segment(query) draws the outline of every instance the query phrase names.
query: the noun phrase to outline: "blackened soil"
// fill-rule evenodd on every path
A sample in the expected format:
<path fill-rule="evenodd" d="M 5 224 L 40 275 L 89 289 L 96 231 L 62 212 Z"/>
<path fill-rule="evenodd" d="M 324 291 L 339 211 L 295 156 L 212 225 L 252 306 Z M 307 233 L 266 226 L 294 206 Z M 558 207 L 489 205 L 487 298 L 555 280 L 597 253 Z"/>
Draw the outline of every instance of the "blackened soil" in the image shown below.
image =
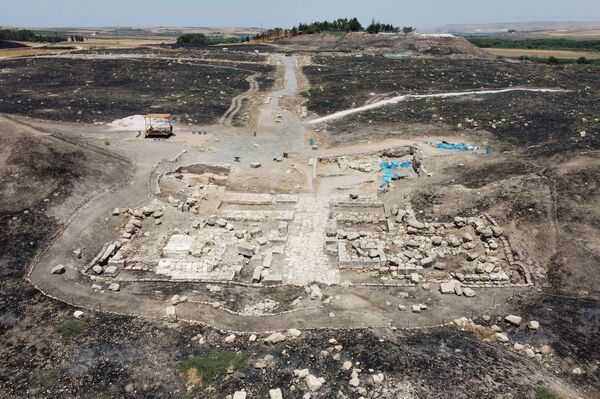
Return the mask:
<path fill-rule="evenodd" d="M 52 59 L 14 59 L 0 61 L 0 68 L 4 71 L 0 76 L 0 112 L 18 114 L 47 119 L 78 122 L 106 122 L 132 115 L 153 112 L 167 112 L 178 116 L 179 121 L 202 124 L 215 122 L 229 108 L 232 98 L 248 89 L 247 77 L 256 72 L 264 73 L 260 81 L 261 89 L 268 89 L 273 82 L 269 75 L 273 68 L 265 64 L 238 65 L 230 63 L 226 65 L 211 65 L 204 63 L 182 63 L 166 60 L 140 60 L 128 59 L 105 60 Z"/>
<path fill-rule="evenodd" d="M 393 127 L 396 123 L 437 125 L 449 135 L 488 130 L 498 139 L 495 151 L 511 150 L 512 146 L 525 147 L 534 155 L 550 155 L 569 150 L 598 149 L 600 144 L 600 82 L 597 78 L 600 68 L 593 66 L 553 66 L 509 63 L 496 60 L 454 60 L 426 59 L 390 60 L 380 57 L 357 59 L 349 57 L 324 57 L 316 59 L 328 64 L 304 67 L 313 88 L 305 94 L 309 101 L 309 109 L 321 115 L 361 105 L 375 93 L 391 96 L 415 93 L 419 94 L 499 88 L 514 86 L 560 88 L 573 91 L 559 93 L 513 92 L 476 97 L 462 97 L 408 101 L 352 115 L 329 123 L 328 130 L 335 136 L 347 134 L 358 128 L 381 125 Z"/>

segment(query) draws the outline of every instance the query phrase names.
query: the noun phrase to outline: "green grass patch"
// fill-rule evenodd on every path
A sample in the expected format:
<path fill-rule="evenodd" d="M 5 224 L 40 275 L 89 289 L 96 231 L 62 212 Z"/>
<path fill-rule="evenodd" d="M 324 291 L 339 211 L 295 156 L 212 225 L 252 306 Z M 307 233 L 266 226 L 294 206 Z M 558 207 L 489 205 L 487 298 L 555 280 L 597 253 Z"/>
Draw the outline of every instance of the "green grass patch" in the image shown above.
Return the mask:
<path fill-rule="evenodd" d="M 522 38 L 490 37 L 480 37 L 466 36 L 465 38 L 475 45 L 481 48 L 507 48 L 524 49 L 547 50 L 564 50 L 587 51 L 600 51 L 600 40 L 582 40 L 559 38 L 535 39 Z"/>
<path fill-rule="evenodd" d="M 182 366 L 180 371 L 190 384 L 198 387 L 210 385 L 219 378 L 227 374 L 230 369 L 234 371 L 242 369 L 245 365 L 245 359 L 241 354 L 227 351 L 210 352 L 201 356 L 194 356 L 187 360 Z"/>
<path fill-rule="evenodd" d="M 55 384 L 58 379 L 59 374 L 59 370 L 56 368 L 51 368 L 47 369 L 37 369 L 32 371 L 29 381 L 29 385 L 34 388 L 50 388 Z"/>
<path fill-rule="evenodd" d="M 80 320 L 71 319 L 63 322 L 55 327 L 55 332 L 59 334 L 63 339 L 68 340 L 72 339 L 75 336 L 81 333 L 84 329 L 84 325 Z"/>
<path fill-rule="evenodd" d="M 559 397 L 556 392 L 549 388 L 543 387 L 539 387 L 535 389 L 535 398 L 538 399 L 559 399 Z"/>

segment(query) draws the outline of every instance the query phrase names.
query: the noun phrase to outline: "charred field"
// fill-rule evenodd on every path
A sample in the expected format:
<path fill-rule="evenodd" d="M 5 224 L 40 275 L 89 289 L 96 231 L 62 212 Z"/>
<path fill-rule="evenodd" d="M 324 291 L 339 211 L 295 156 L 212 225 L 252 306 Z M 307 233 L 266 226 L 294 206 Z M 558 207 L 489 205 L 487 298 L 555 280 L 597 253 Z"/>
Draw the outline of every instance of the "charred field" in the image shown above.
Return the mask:
<path fill-rule="evenodd" d="M 211 63 L 204 61 L 178 61 L 174 59 L 127 59 L 127 51 L 118 50 L 123 59 L 57 59 L 47 58 L 4 60 L 0 61 L 0 97 L 0 112 L 46 119 L 88 123 L 107 122 L 139 113 L 164 112 L 180 115 L 180 122 L 200 125 L 214 123 L 230 106 L 231 98 L 245 91 L 248 84 L 245 79 L 256 72 L 260 72 L 259 82 L 261 89 L 268 89 L 273 82 L 270 75 L 273 70 L 271 66 L 260 64 Z M 195 53 L 191 58 L 207 56 Z"/>

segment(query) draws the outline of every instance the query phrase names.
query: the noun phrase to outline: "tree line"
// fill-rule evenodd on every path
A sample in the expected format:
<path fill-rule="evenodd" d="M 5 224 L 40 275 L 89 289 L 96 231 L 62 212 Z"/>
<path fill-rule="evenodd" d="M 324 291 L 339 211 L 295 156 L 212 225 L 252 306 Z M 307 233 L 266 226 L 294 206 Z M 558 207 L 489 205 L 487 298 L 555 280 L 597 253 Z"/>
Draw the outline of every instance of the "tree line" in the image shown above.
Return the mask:
<path fill-rule="evenodd" d="M 545 50 L 569 50 L 592 51 L 600 51 L 600 40 L 586 40 L 558 38 L 551 38 L 529 39 L 531 38 L 518 39 L 499 37 L 478 37 L 473 36 L 465 38 L 480 48 L 513 48 L 522 49 Z"/>
<path fill-rule="evenodd" d="M 22 30 L 4 29 L 0 31 L 0 40 L 26 41 L 29 42 L 49 42 L 53 43 L 66 41 L 69 39 L 65 36 L 56 35 L 43 35 L 37 34 L 30 30 Z"/>
<path fill-rule="evenodd" d="M 403 33 L 407 35 L 415 31 L 415 28 L 406 26 L 402 28 L 389 24 L 385 24 L 372 20 L 371 24 L 364 28 L 357 18 L 342 18 L 332 21 L 318 21 L 311 23 L 301 23 L 290 29 L 275 28 L 264 31 L 254 36 L 253 39 L 259 41 L 283 39 L 305 34 L 310 34 L 326 32 L 340 32 L 344 33 L 355 32 L 366 32 L 371 34 L 375 34 L 383 32 L 388 33 Z"/>

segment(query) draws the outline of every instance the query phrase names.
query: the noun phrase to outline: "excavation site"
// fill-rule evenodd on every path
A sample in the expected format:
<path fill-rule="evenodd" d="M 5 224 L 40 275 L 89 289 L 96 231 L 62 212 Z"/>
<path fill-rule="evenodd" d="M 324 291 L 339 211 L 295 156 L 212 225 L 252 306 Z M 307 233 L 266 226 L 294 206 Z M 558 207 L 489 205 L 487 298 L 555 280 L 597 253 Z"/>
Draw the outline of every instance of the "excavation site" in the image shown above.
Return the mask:
<path fill-rule="evenodd" d="M 397 30 L 388 34 L 370 32 L 368 28 L 341 33 L 258 30 L 239 43 L 202 44 L 171 32 L 74 30 L 66 43 L 0 49 L 0 265 L 0 398 L 324 398 L 599 398 L 600 310 L 598 305 L 600 248 L 600 63 L 546 63 L 498 56 L 460 36 Z"/>

